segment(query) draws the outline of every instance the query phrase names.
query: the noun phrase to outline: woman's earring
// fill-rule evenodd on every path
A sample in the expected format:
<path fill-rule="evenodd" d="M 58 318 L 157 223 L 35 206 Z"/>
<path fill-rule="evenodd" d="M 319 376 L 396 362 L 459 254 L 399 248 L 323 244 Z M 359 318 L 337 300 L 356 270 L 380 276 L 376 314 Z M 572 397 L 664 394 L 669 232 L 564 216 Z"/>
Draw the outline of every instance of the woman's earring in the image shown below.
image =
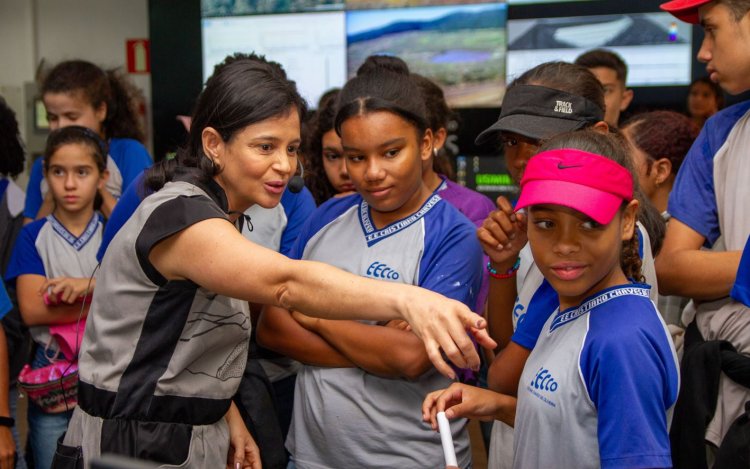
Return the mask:
<path fill-rule="evenodd" d="M 439 150 L 437 150 L 439 149 L 434 147 L 433 150 L 434 157 L 436 157 L 437 158 Z"/>

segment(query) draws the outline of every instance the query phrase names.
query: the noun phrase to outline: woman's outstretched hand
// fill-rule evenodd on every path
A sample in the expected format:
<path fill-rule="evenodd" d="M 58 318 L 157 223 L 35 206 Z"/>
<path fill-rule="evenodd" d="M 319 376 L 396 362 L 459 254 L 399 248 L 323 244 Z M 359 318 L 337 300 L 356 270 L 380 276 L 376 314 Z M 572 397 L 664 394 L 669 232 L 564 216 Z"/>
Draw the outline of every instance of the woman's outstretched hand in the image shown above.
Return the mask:
<path fill-rule="evenodd" d="M 493 350 L 497 345 L 487 332 L 487 321 L 460 302 L 448 299 L 431 291 L 420 289 L 418 294 L 408 299 L 408 304 L 401 309 L 404 318 L 409 324 L 414 332 L 424 343 L 428 356 L 438 371 L 451 379 L 455 379 L 455 373 L 445 360 L 443 353 L 459 368 L 479 369 L 480 360 L 476 347 L 468 334 L 472 334 L 479 345 Z"/>

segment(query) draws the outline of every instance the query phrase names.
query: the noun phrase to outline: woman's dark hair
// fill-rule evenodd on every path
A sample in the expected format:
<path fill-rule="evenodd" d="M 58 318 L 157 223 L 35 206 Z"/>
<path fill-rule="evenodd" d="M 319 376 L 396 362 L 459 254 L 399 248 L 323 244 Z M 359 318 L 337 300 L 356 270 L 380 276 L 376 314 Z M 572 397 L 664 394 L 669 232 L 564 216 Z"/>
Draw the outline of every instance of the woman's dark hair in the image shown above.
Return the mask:
<path fill-rule="evenodd" d="M 408 66 L 404 60 L 396 56 L 384 55 L 370 55 L 357 70 L 356 76 L 360 76 L 371 72 L 377 69 L 386 69 L 399 74 L 406 75 L 410 73 Z"/>
<path fill-rule="evenodd" d="M 583 66 L 565 62 L 546 62 L 527 71 L 513 81 L 508 88 L 518 85 L 537 85 L 562 91 L 584 97 L 596 104 L 604 111 L 605 109 L 604 90 L 600 82 L 592 72 Z"/>
<path fill-rule="evenodd" d="M 141 93 L 132 83 L 128 81 L 123 73 L 117 69 L 105 71 L 93 63 L 81 60 L 72 60 L 59 63 L 47 74 L 42 83 L 41 90 L 42 95 L 49 93 L 57 93 L 74 94 L 80 92 L 83 98 L 95 109 L 99 108 L 102 104 L 106 104 L 107 113 L 103 125 L 103 131 L 105 138 L 129 138 L 144 142 L 145 137 L 137 117 L 137 102 L 140 97 Z"/>
<path fill-rule="evenodd" d="M 389 64 L 395 63 L 397 58 L 386 56 L 370 56 L 360 68 L 357 76 L 347 82 L 339 95 L 337 112 L 334 123 L 337 134 L 341 135 L 341 126 L 343 122 L 352 117 L 373 112 L 383 111 L 395 114 L 406 120 L 415 127 L 417 133 L 420 138 L 429 127 L 426 115 L 425 105 L 421 93 L 408 72 L 408 66 L 405 71 L 400 67 L 394 67 Z M 381 64 L 383 57 L 388 59 L 385 67 Z"/>
<path fill-rule="evenodd" d="M 700 83 L 708 86 L 714 95 L 717 105 L 717 109 L 720 110 L 724 108 L 725 104 L 725 97 L 724 93 L 722 89 L 718 83 L 712 81 L 709 76 L 702 76 L 692 81 L 688 89 L 688 96 L 695 85 Z"/>
<path fill-rule="evenodd" d="M 327 92 L 321 99 L 317 110 L 309 122 L 309 133 L 304 137 L 305 145 L 305 185 L 309 189 L 318 205 L 333 197 L 337 192 L 333 185 L 329 181 L 324 169 L 322 141 L 324 135 L 334 129 L 334 120 L 336 115 L 337 101 L 340 89 L 335 89 Z"/>
<path fill-rule="evenodd" d="M 25 158 L 25 154 L 19 131 L 18 124 L 15 114 L 2 97 L 0 97 L 0 174 L 7 176 L 14 177 L 23 172 Z"/>
<path fill-rule="evenodd" d="M 431 80 L 419 74 L 412 73 L 412 78 L 418 87 L 424 100 L 426 109 L 426 115 L 429 127 L 435 135 L 441 128 L 447 131 L 448 123 L 454 114 L 448 105 L 442 89 L 435 83 Z M 455 175 L 446 147 L 444 146 L 433 156 L 433 171 L 439 174 L 442 174 L 453 180 Z"/>
<path fill-rule="evenodd" d="M 672 165 L 672 174 L 676 175 L 687 153 L 698 135 L 700 130 L 693 120 L 686 116 L 676 112 L 663 110 L 638 114 L 626 121 L 622 128 L 629 131 L 631 138 L 631 142 L 648 156 L 647 174 L 650 173 L 653 162 L 657 159 L 668 158 Z"/>
<path fill-rule="evenodd" d="M 60 128 L 51 132 L 47 139 L 43 160 L 45 172 L 49 170 L 51 157 L 62 147 L 71 144 L 77 144 L 85 146 L 90 150 L 96 166 L 100 173 L 106 169 L 106 161 L 108 150 L 106 143 L 101 139 L 97 133 L 86 127 L 74 125 Z"/>
<path fill-rule="evenodd" d="M 148 170 L 144 186 L 155 191 L 172 179 L 175 167 L 195 168 L 204 182 L 209 180 L 220 171 L 204 153 L 202 135 L 204 129 L 210 127 L 216 130 L 226 143 L 247 126 L 275 117 L 287 115 L 290 111 L 298 113 L 301 122 L 306 113 L 306 103 L 297 90 L 295 83 L 288 79 L 283 69 L 278 63 L 269 61 L 260 55 L 235 53 L 214 68 L 214 73 L 208 80 L 196 103 L 186 145 L 179 149 L 174 159 L 161 161 Z"/>
<path fill-rule="evenodd" d="M 618 134 L 606 134 L 590 130 L 581 130 L 562 134 L 551 138 L 541 146 L 539 152 L 555 149 L 572 148 L 604 156 L 614 161 L 629 171 L 633 179 L 635 197 L 641 202 L 645 199 L 637 188 L 637 179 L 634 173 L 632 159 L 628 150 L 628 146 L 624 139 Z M 626 277 L 641 282 L 645 280 L 641 271 L 642 263 L 639 253 L 638 231 L 634 228 L 634 233 L 630 240 L 623 242 L 620 261 L 622 269 Z M 623 207 L 627 205 L 627 201 L 623 203 Z"/>

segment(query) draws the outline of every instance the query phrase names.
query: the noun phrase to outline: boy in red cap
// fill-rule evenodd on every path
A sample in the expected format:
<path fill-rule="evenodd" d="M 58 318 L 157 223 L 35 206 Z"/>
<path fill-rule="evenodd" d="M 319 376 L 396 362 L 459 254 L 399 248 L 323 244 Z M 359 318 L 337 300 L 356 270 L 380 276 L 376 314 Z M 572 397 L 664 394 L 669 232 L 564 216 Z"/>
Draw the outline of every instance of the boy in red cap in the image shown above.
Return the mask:
<path fill-rule="evenodd" d="M 695 325 L 705 340 L 724 340 L 730 342 L 740 354 L 750 354 L 750 308 L 730 296 L 731 291 L 742 291 L 741 285 L 734 285 L 749 276 L 740 272 L 740 257 L 750 234 L 750 211 L 747 206 L 750 195 L 747 182 L 750 178 L 750 101 L 745 101 L 721 111 L 709 119 L 686 157 L 677 177 L 667 207 L 671 217 L 663 247 L 656 264 L 660 293 L 692 298 L 696 305 Z M 706 33 L 697 58 L 705 64 L 711 79 L 732 95 L 750 90 L 750 0 L 674 0 L 661 5 L 662 9 L 687 22 L 701 24 Z M 750 399 L 750 389 L 731 380 L 722 374 L 719 380 L 718 405 L 705 434 L 706 440 L 719 447 L 731 425 L 744 411 L 744 403 Z M 674 423 L 676 430 L 680 408 L 679 403 Z M 684 392 L 689 400 L 686 387 Z"/>

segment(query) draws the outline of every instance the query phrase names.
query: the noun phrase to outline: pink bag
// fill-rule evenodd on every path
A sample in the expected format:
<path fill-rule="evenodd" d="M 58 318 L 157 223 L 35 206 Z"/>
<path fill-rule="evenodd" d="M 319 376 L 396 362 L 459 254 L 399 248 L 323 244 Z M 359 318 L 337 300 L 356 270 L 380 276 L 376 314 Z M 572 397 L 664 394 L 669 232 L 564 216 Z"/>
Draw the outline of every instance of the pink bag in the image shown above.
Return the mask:
<path fill-rule="evenodd" d="M 47 413 L 61 413 L 74 408 L 77 403 L 78 365 L 65 359 L 62 359 L 45 367 L 33 369 L 26 363 L 18 377 L 19 386 L 37 406 Z"/>

